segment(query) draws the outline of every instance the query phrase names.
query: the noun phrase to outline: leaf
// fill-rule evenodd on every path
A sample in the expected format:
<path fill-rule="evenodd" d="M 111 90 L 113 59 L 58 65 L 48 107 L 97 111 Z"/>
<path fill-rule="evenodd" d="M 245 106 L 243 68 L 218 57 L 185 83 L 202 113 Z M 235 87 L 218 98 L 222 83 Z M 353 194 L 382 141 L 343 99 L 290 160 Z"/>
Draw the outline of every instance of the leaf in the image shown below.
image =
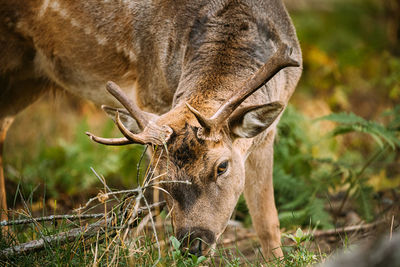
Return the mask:
<path fill-rule="evenodd" d="M 200 256 L 197 260 L 197 264 L 198 264 L 206 260 L 206 257 L 204 256 Z"/>
<path fill-rule="evenodd" d="M 370 186 L 363 184 L 365 183 L 360 182 L 357 189 L 356 196 L 357 203 L 362 216 L 368 222 L 372 221 L 374 217 L 374 213 L 373 208 L 374 207 L 373 202 L 373 190 Z"/>
<path fill-rule="evenodd" d="M 301 228 L 298 228 L 296 232 L 296 237 L 300 239 L 302 239 L 304 235 L 303 230 L 302 232 Z"/>
<path fill-rule="evenodd" d="M 192 254 L 190 254 L 192 260 L 194 264 L 196 264 L 198 260 L 198 257 L 196 255 Z"/>
<path fill-rule="evenodd" d="M 333 113 L 329 115 L 324 116 L 317 119 L 316 120 L 316 121 L 323 120 L 329 120 L 335 122 L 344 124 L 348 124 L 363 123 L 365 120 L 362 118 L 358 116 L 353 113 L 348 113 L 343 112 L 339 113 Z"/>
<path fill-rule="evenodd" d="M 289 234 L 283 233 L 282 236 L 290 239 L 295 242 L 297 242 L 295 237 L 291 234 Z"/>
<path fill-rule="evenodd" d="M 369 134 L 382 149 L 383 147 L 383 142 L 387 143 L 394 150 L 396 146 L 400 148 L 400 141 L 395 130 L 386 127 L 374 121 L 369 121 L 362 118 L 352 113 L 334 113 L 322 117 L 316 120 L 329 120 L 334 122 L 341 123 L 329 134 L 335 136 L 351 132 L 359 132 Z"/>
<path fill-rule="evenodd" d="M 171 235 L 170 240 L 171 242 L 173 247 L 174 247 L 175 250 L 179 250 L 181 244 L 180 241 L 178 241 L 176 237 L 172 236 Z"/>

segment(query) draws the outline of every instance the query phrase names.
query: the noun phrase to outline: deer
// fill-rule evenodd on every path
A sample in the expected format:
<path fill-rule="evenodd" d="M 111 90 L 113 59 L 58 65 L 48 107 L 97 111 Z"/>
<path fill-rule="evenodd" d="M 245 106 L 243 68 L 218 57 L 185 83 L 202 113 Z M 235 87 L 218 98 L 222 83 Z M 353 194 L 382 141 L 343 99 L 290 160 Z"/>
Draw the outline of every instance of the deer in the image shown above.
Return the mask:
<path fill-rule="evenodd" d="M 265 257 L 269 258 L 282 256 L 278 215 L 274 199 L 272 178 L 273 160 L 273 145 L 276 133 L 276 126 L 297 84 L 302 72 L 302 56 L 295 29 L 282 0 L 52 0 L 12 1 L 0 0 L 0 145 L 2 150 L 7 130 L 18 113 L 50 90 L 64 90 L 93 102 L 104 110 L 115 122 L 124 137 L 106 138 L 87 133 L 92 140 L 103 145 L 122 145 L 137 144 L 148 145 L 159 158 L 158 166 L 150 166 L 164 181 L 185 180 L 191 183 L 163 183 L 165 197 L 175 233 L 191 254 L 204 255 L 210 252 L 225 229 L 240 196 L 243 192 Z M 0 176 L 1 208 L 2 219 L 7 219 L 7 209 L 4 172 L 1 166 Z"/>

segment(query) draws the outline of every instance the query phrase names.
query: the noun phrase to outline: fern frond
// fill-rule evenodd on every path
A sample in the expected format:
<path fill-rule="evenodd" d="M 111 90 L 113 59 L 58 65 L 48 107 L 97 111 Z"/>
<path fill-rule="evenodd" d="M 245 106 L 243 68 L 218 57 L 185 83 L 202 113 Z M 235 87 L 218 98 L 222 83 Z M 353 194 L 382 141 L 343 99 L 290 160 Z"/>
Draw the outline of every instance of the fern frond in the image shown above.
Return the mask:
<path fill-rule="evenodd" d="M 355 193 L 354 197 L 356 200 L 358 207 L 359 210 L 363 218 L 368 222 L 373 220 L 374 216 L 373 207 L 374 207 L 373 202 L 373 189 L 369 186 L 365 185 L 364 183 L 360 182 L 358 185 L 357 190 Z"/>
<path fill-rule="evenodd" d="M 352 132 L 357 132 L 369 134 L 381 148 L 384 146 L 384 143 L 388 144 L 393 150 L 397 147 L 400 147 L 400 141 L 397 135 L 397 131 L 390 128 L 387 128 L 378 122 L 366 120 L 352 113 L 343 113 L 334 113 L 320 118 L 317 120 L 327 120 L 335 122 L 340 123 L 334 130 L 330 132 L 330 135 L 335 136 Z"/>

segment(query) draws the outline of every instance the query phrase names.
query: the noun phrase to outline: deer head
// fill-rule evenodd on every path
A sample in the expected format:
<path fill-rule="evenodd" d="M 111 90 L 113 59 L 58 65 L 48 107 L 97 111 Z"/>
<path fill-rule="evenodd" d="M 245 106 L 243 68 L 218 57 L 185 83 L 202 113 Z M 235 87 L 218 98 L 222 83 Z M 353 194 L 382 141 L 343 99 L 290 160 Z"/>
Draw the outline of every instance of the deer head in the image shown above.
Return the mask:
<path fill-rule="evenodd" d="M 172 215 L 172 221 L 177 237 L 182 240 L 191 253 L 199 255 L 208 251 L 209 246 L 213 245 L 224 230 L 235 206 L 239 196 L 243 190 L 245 178 L 244 159 L 235 141 L 242 138 L 252 138 L 267 129 L 277 118 L 284 108 L 284 104 L 280 102 L 273 102 L 267 104 L 241 107 L 242 102 L 248 97 L 268 82 L 272 77 L 282 69 L 291 66 L 296 67 L 300 64 L 291 57 L 291 50 L 285 43 L 281 42 L 277 45 L 277 50 L 259 70 L 242 84 L 234 92 L 220 107 L 216 107 L 213 115 L 209 117 L 202 114 L 202 106 L 197 103 L 186 103 L 186 105 L 178 105 L 165 114 L 159 116 L 141 111 L 134 103 L 127 98 L 117 85 L 111 82 L 107 83 L 107 89 L 127 110 L 103 107 L 107 112 L 115 114 L 116 124 L 124 136 L 123 138 L 108 139 L 95 136 L 87 132 L 91 139 L 99 143 L 107 145 L 148 144 L 159 148 L 154 152 L 159 161 L 151 167 L 159 174 L 165 174 L 161 179 L 168 180 L 188 180 L 192 184 L 176 183 L 164 183 L 163 189 L 167 192 L 165 196 Z"/>

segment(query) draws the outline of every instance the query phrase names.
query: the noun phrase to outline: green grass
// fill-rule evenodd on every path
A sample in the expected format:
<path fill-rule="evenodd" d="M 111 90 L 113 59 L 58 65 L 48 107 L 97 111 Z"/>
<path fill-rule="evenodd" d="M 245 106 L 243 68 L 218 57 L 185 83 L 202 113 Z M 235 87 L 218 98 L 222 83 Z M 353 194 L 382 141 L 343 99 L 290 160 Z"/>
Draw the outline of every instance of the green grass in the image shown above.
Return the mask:
<path fill-rule="evenodd" d="M 387 22 L 381 0 L 338 0 L 325 10 L 295 10 L 291 13 L 302 47 L 304 59 L 304 70 L 302 79 L 292 100 L 293 106 L 288 107 L 279 125 L 274 151 L 274 179 L 275 195 L 281 226 L 286 229 L 295 229 L 299 227 L 332 228 L 340 224 L 336 217 L 347 204 L 365 221 L 375 220 L 382 209 L 381 196 L 387 197 L 387 192 L 399 197 L 400 175 L 394 166 L 399 163 L 400 106 L 394 106 L 400 99 L 400 58 L 392 52 L 388 45 L 385 26 Z M 22 153 L 8 154 L 6 160 L 6 176 L 13 192 L 8 194 L 11 208 L 22 210 L 28 215 L 41 216 L 63 212 L 85 201 L 103 189 L 103 185 L 90 170 L 90 166 L 105 177 L 110 187 L 120 190 L 137 187 L 137 166 L 143 150 L 142 146 L 129 146 L 121 148 L 112 148 L 95 144 L 88 139 L 84 132 L 91 130 L 84 118 L 74 130 L 75 134 L 70 141 L 59 140 L 53 145 L 48 145 L 48 136 L 41 136 L 36 150 Z M 97 266 L 118 265 L 151 266 L 160 257 L 151 231 L 134 239 L 130 248 L 113 237 L 85 240 L 81 238 L 64 245 L 47 246 L 42 251 L 0 260 L 0 265 L 19 266 L 88 266 L 98 260 Z M 236 246 L 230 249 L 217 248 L 214 258 L 201 259 L 181 254 L 178 249 L 179 245 L 168 228 L 160 241 L 163 245 L 159 266 L 194 266 L 198 265 L 227 266 L 259 265 L 266 262 L 260 257 L 251 262 Z M 326 256 L 310 249 L 311 236 L 298 231 L 285 237 L 293 241 L 293 246 L 283 247 L 286 257 L 280 262 L 269 262 L 269 266 L 302 266 L 323 260 Z M 60 221 L 55 224 L 48 223 L 33 225 L 11 227 L 14 235 L 6 239 L 2 236 L 0 242 L 0 249 L 71 229 L 74 225 L 66 221 Z M 337 112 L 323 118 L 334 123 L 329 133 L 318 131 L 323 120 L 313 120 L 302 113 L 319 101 L 323 102 L 328 110 Z M 252 224 L 244 198 L 240 197 L 235 219 L 240 221 L 247 227 Z M 111 137 L 115 132 L 115 125 L 110 120 L 97 134 Z M 332 207 L 332 199 L 341 194 L 346 196 L 340 200 L 339 207 Z M 142 164 L 139 170 L 143 174 L 146 164 Z M 319 112 L 312 108 L 312 114 Z"/>
<path fill-rule="evenodd" d="M 23 253 L 0 259 L 0 264 L 10 266 L 129 266 L 200 266 L 204 265 L 211 266 L 263 266 L 303 266 L 319 262 L 324 259 L 327 255 L 319 255 L 306 248 L 311 236 L 304 233 L 299 229 L 296 233 L 287 235 L 289 239 L 295 241 L 293 246 L 284 247 L 286 254 L 284 258 L 267 261 L 261 257 L 251 260 L 247 259 L 235 246 L 228 248 L 217 248 L 214 252 L 214 256 L 210 257 L 192 255 L 188 253 L 182 253 L 180 249 L 181 243 L 172 235 L 170 231 L 158 232 L 158 236 L 164 236 L 160 243 L 156 243 L 153 233 L 142 234 L 136 237 L 123 239 L 122 237 L 110 232 L 106 235 L 102 234 L 88 239 L 79 237 L 66 244 L 60 244 L 46 245 L 42 250 L 35 252 Z M 11 227 L 13 235 L 0 238 L 0 245 L 1 249 L 29 240 L 59 233 L 75 227 L 65 221 L 60 221 L 57 225 L 47 223 L 25 226 Z M 160 244 L 161 254 L 157 251 Z"/>
<path fill-rule="evenodd" d="M 384 113 L 388 118 L 386 125 L 366 120 L 353 114 L 338 113 L 327 116 L 318 120 L 310 120 L 290 106 L 286 111 L 279 126 L 279 137 L 275 146 L 274 184 L 281 225 L 287 229 L 302 225 L 314 228 L 333 228 L 334 220 L 326 208 L 329 203 L 330 192 L 336 192 L 346 185 L 346 196 L 343 201 L 352 201 L 356 203 L 360 215 L 367 221 L 374 219 L 374 190 L 368 183 L 368 175 L 379 172 L 386 164 L 391 163 L 390 156 L 398 146 L 400 107 Z M 158 243 L 151 231 L 129 240 L 113 233 L 104 236 L 100 235 L 89 239 L 79 238 L 66 244 L 46 245 L 44 249 L 38 252 L 24 254 L 8 258 L 3 262 L 12 266 L 45 265 L 53 266 L 74 265 L 87 266 L 96 262 L 97 266 L 150 266 L 156 264 L 162 266 L 198 266 L 205 264 L 212 266 L 240 266 L 244 265 L 291 266 L 302 266 L 318 262 L 327 257 L 309 249 L 307 245 L 312 237 L 299 230 L 294 234 L 284 236 L 294 241 L 293 246 L 283 248 L 286 256 L 283 260 L 267 261 L 261 257 L 251 261 L 244 256 L 238 248 L 228 249 L 218 248 L 214 253 L 215 257 L 206 258 L 180 253 L 180 243 L 172 234 L 171 227 L 167 227 L 169 231 L 157 233 L 163 237 Z M 13 226 L 11 231 L 15 234 L 9 238 L 1 237 L 0 248 L 5 248 L 65 231 L 77 225 L 63 221 L 55 223 L 33 224 L 26 226 Z M 108 155 L 108 151 L 100 151 L 91 152 L 87 140 L 77 138 L 74 143 L 45 148 L 45 151 L 63 151 L 62 155 L 70 155 L 61 159 L 68 165 L 61 170 L 74 169 L 73 162 L 87 166 L 88 162 L 82 159 L 89 158 L 92 153 L 96 154 L 94 160 L 100 165 L 104 157 L 114 157 L 115 155 Z M 345 153 L 337 158 L 337 137 L 350 132 L 372 136 L 376 143 L 375 150 L 366 161 Z M 23 208 L 18 213 L 32 216 L 31 208 L 39 202 L 43 202 L 42 215 L 51 213 L 46 207 L 46 197 L 55 198 L 55 194 L 44 194 L 41 200 L 36 196 L 42 192 L 18 190 L 17 195 Z M 312 136 L 308 130 L 323 119 L 334 121 L 336 125 L 330 133 L 323 135 L 315 142 L 315 131 Z M 237 214 L 242 214 L 240 219 L 250 226 L 250 219 L 243 197 L 237 207 Z M 145 164 L 138 166 L 137 162 L 144 149 L 135 145 L 136 153 L 130 160 L 132 165 L 144 172 Z M 55 175 L 61 174 L 60 179 L 70 179 L 59 170 Z M 49 175 L 55 166 L 47 165 L 46 171 Z M 57 161 L 59 157 L 55 157 L 47 155 L 49 161 Z M 47 183 L 48 188 L 45 192 L 58 189 Z M 109 174 L 108 166 L 102 166 L 101 170 Z M 77 174 L 84 172 L 86 168 L 76 168 Z M 159 243 L 163 243 L 160 254 L 157 247 Z M 87 154 L 79 153 L 87 147 Z M 319 146 L 324 146 L 324 149 L 314 150 Z M 78 126 L 78 132 L 86 130 Z M 100 205 L 97 209 L 103 210 Z M 85 225 L 84 220 L 80 225 Z"/>

